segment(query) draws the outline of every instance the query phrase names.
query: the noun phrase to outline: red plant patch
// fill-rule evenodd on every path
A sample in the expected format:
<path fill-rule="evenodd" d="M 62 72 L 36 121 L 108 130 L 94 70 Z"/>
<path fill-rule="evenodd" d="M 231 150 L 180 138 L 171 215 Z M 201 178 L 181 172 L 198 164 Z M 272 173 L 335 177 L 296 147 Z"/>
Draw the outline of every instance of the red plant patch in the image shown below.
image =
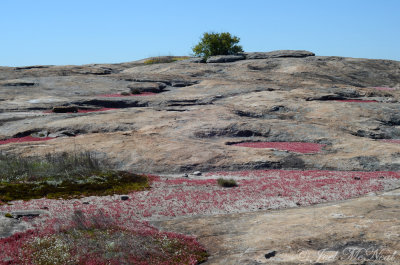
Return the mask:
<path fill-rule="evenodd" d="M 400 144 L 400 139 L 385 139 L 380 141 L 385 142 L 391 143 Z"/>
<path fill-rule="evenodd" d="M 234 144 L 234 146 L 237 146 L 253 148 L 272 148 L 280 150 L 284 150 L 293 152 L 302 153 L 316 153 L 321 151 L 321 149 L 326 145 L 322 144 L 313 143 L 299 142 L 244 142 L 240 143 Z"/>
<path fill-rule="evenodd" d="M 362 103 L 366 103 L 379 102 L 375 100 L 369 100 L 353 99 L 345 99 L 343 100 L 336 100 L 334 101 L 343 102 L 353 102 Z"/>
<path fill-rule="evenodd" d="M 30 230 L 22 233 L 18 233 L 8 238 L 0 239 L 0 264 L 102 264 L 179 264 L 197 264 L 206 260 L 208 256 L 203 247 L 192 237 L 170 232 L 162 232 L 147 223 L 131 219 L 128 226 L 124 224 L 118 214 L 111 215 L 100 210 L 96 213 L 91 211 L 83 211 L 77 210 L 69 219 L 48 219 L 45 226 Z"/>
<path fill-rule="evenodd" d="M 99 95 L 99 97 L 122 97 L 139 96 L 146 96 L 155 95 L 158 93 L 150 92 L 141 92 L 140 94 L 136 94 L 122 95 L 118 93 L 116 94 L 107 94 Z"/>
<path fill-rule="evenodd" d="M 387 91 L 391 91 L 396 90 L 396 88 L 386 87 L 374 87 L 375 89 L 380 90 Z"/>
<path fill-rule="evenodd" d="M 64 200 L 41 199 L 26 201 L 14 201 L 10 204 L 0 205 L 0 211 L 10 213 L 14 211 L 38 209 L 46 209 L 49 215 L 43 214 L 31 221 L 39 223 L 45 228 L 51 224 L 51 219 L 55 216 L 64 222 L 71 219 L 74 212 L 78 210 L 88 215 L 94 214 L 99 210 L 112 217 L 124 228 L 142 232 L 146 230 L 144 221 L 164 220 L 171 217 L 220 214 L 236 212 L 244 212 L 291 207 L 305 206 L 330 201 L 346 200 L 372 192 L 396 188 L 400 182 L 400 172 L 366 172 L 344 171 L 310 170 L 251 170 L 247 171 L 230 172 L 226 171 L 206 173 L 198 179 L 186 178 L 171 178 L 152 176 L 151 189 L 128 194 L 129 200 L 121 200 L 120 196 L 89 197 L 80 199 Z M 13 259 L 24 240 L 18 240 L 21 236 L 15 236 L 0 241 L 0 261 L 8 257 Z M 239 186 L 232 188 L 221 188 L 217 183 L 217 178 L 233 178 Z"/>
<path fill-rule="evenodd" d="M 9 212 L 22 210 L 46 208 L 50 216 L 57 216 L 61 219 L 68 219 L 75 210 L 81 210 L 87 213 L 93 213 L 100 209 L 112 216 L 118 216 L 118 220 L 125 226 L 134 226 L 133 220 L 159 220 L 167 217 L 200 215 L 205 214 L 221 214 L 225 213 L 254 211 L 260 209 L 275 209 L 310 205 L 328 201 L 337 201 L 356 197 L 371 192 L 398 187 L 400 178 L 400 172 L 365 172 L 310 170 L 306 171 L 296 170 L 253 170 L 251 171 L 227 172 L 218 172 L 205 174 L 202 179 L 174 178 L 154 178 L 150 190 L 133 192 L 129 194 L 129 200 L 121 200 L 120 196 L 87 197 L 82 199 L 64 200 L 41 199 L 26 201 L 13 201 L 13 205 L 0 205 L 0 211 Z M 217 183 L 217 178 L 233 178 L 239 186 L 232 188 L 221 188 Z"/>
<path fill-rule="evenodd" d="M 16 138 L 12 138 L 5 140 L 0 140 L 0 146 L 1 144 L 16 143 L 26 142 L 39 141 L 45 141 L 50 140 L 55 138 L 49 137 L 45 137 L 41 138 L 29 136 L 25 136 L 25 137 Z"/>

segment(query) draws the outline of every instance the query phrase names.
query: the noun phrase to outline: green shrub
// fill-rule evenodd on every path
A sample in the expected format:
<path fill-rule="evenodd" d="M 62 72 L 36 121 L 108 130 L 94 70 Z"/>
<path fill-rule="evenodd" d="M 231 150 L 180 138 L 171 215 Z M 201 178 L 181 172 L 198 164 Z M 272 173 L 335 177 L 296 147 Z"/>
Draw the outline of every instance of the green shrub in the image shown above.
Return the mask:
<path fill-rule="evenodd" d="M 236 187 L 238 186 L 235 180 L 233 179 L 229 179 L 219 178 L 217 181 L 219 186 L 220 185 L 222 187 Z"/>
<path fill-rule="evenodd" d="M 211 32 L 209 33 L 204 33 L 203 36 L 198 44 L 192 48 L 195 56 L 202 57 L 206 59 L 211 56 L 220 55 L 230 55 L 239 53 L 243 51 L 242 46 L 236 44 L 240 42 L 240 38 L 233 36 L 228 32 L 218 33 Z"/>

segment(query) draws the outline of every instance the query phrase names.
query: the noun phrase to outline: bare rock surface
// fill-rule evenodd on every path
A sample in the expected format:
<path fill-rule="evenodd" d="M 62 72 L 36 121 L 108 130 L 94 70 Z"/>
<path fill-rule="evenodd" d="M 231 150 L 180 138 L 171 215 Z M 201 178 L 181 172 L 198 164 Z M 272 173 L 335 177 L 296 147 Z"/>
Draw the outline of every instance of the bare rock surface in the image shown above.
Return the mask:
<path fill-rule="evenodd" d="M 208 58 L 206 62 L 209 63 L 221 63 L 232 62 L 245 59 L 245 56 L 243 55 L 221 55 L 219 56 L 212 56 L 209 58 Z"/>
<path fill-rule="evenodd" d="M 278 58 L 289 57 L 298 58 L 311 56 L 315 56 L 315 54 L 309 51 L 301 50 L 277 50 L 279 51 L 265 52 L 258 52 L 246 53 L 246 59 L 261 59 Z"/>
<path fill-rule="evenodd" d="M 109 65 L 6 67 L 0 67 L 0 112 L 0 139 L 29 135 L 35 132 L 46 131 L 51 135 L 60 135 L 66 131 L 77 137 L 65 137 L 33 144 L 24 143 L 1 145 L 0 150 L 31 155 L 42 154 L 52 151 L 68 151 L 78 147 L 100 153 L 107 153 L 121 168 L 153 173 L 174 173 L 199 170 L 238 169 L 242 164 L 268 168 L 272 165 L 276 168 L 285 168 L 288 156 L 304 162 L 297 164 L 297 168 L 347 170 L 396 170 L 400 169 L 399 145 L 380 140 L 400 138 L 399 106 L 400 86 L 400 63 L 395 61 L 313 56 L 303 57 L 309 53 L 302 51 L 277 51 L 275 58 L 236 61 L 228 64 L 195 64 L 185 61 L 147 65 L 141 61 Z M 273 141 L 322 143 L 326 145 L 322 152 L 313 154 L 284 153 L 269 149 L 251 149 L 228 144 L 242 141 Z M 94 109 L 111 108 L 111 110 L 85 113 L 45 113 L 55 107 L 61 109 L 71 107 L 82 109 Z M 102 97 L 106 95 L 127 92 L 131 87 L 159 93 L 143 96 Z M 374 87 L 388 87 L 392 90 L 379 90 Z"/>
<path fill-rule="evenodd" d="M 368 196 L 343 202 L 326 204 L 313 207 L 289 209 L 278 211 L 263 211 L 251 213 L 230 214 L 204 217 L 184 218 L 162 222 L 157 224 L 164 229 L 198 235 L 201 243 L 208 247 L 210 258 L 206 264 L 400 264 L 400 244 L 398 237 L 400 230 L 400 208 L 399 204 L 400 190 L 395 190 L 381 194 L 372 194 Z"/>

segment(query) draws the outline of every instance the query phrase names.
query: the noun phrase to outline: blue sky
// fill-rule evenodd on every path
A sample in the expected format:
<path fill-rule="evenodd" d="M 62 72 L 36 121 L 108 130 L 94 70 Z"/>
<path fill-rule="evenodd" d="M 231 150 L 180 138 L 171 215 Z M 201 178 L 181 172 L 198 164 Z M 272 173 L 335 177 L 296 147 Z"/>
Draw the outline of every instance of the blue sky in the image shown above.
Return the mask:
<path fill-rule="evenodd" d="M 245 1 L 207 0 L 194 1 L 166 0 L 129 1 L 119 0 L 0 0 L 0 66 L 14 66 L 48 64 L 60 65 L 67 64 L 112 63 L 131 61 L 151 56 L 168 55 L 189 55 L 193 46 L 197 43 L 203 32 L 211 31 L 222 32 L 227 31 L 241 38 L 241 43 L 245 51 L 269 51 L 279 49 L 304 49 L 312 51 L 319 55 L 400 60 L 400 0 L 249 0 Z"/>

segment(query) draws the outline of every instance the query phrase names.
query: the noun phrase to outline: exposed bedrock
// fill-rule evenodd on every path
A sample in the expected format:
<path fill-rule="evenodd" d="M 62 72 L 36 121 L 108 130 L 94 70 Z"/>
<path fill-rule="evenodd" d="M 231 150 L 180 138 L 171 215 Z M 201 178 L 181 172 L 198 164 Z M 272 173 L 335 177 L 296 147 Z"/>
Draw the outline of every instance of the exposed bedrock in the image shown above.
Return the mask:
<path fill-rule="evenodd" d="M 395 143 L 400 137 L 400 61 L 315 56 L 311 51 L 275 51 L 262 53 L 245 53 L 231 60 L 227 57 L 216 63 L 193 63 L 194 58 L 171 63 L 145 64 L 144 60 L 118 64 L 71 66 L 0 67 L 0 140 L 36 134 L 44 131 L 56 139 L 44 142 L 26 143 L 13 143 L 0 145 L 0 150 L 35 155 L 50 152 L 72 151 L 77 148 L 107 154 L 120 168 L 146 172 L 185 172 L 191 170 L 227 170 L 275 168 L 358 170 L 398 170 L 400 166 L 400 145 Z M 274 148 L 254 148 L 229 144 L 242 142 L 295 142 L 324 144 L 320 152 L 302 153 Z M 54 108 L 72 108 L 79 111 L 59 111 L 64 113 L 50 112 Z"/>

